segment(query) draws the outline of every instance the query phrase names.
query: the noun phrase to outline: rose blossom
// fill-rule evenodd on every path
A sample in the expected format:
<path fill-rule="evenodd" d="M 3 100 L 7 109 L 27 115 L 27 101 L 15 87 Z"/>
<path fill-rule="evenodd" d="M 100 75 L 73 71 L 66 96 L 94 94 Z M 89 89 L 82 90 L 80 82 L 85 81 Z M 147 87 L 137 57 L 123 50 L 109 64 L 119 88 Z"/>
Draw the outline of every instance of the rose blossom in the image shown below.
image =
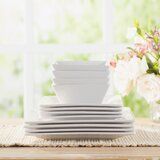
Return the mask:
<path fill-rule="evenodd" d="M 131 80 L 129 75 L 130 71 L 128 66 L 128 62 L 123 60 L 119 60 L 117 64 L 115 70 L 114 68 L 113 76 L 113 80 L 114 86 L 117 91 L 124 96 L 127 95 L 132 88 L 132 84 L 133 84 L 132 80 Z"/>
<path fill-rule="evenodd" d="M 143 75 L 137 79 L 137 93 L 141 96 L 145 98 L 149 103 L 158 101 L 159 99 L 160 101 L 160 77 L 154 74 L 147 74 Z"/>
<path fill-rule="evenodd" d="M 128 61 L 122 60 L 120 60 L 118 61 L 115 68 L 114 67 L 113 77 L 113 81 L 115 88 L 118 92 L 124 96 L 128 94 L 136 84 L 136 81 L 138 77 L 146 73 L 146 71 L 148 68 L 147 63 L 145 59 L 145 56 L 142 60 L 135 56 Z"/>
<path fill-rule="evenodd" d="M 113 59 L 112 61 L 110 61 L 109 65 L 111 66 L 109 67 L 115 68 L 116 67 L 116 63 Z"/>
<path fill-rule="evenodd" d="M 146 73 L 146 72 L 148 68 L 147 61 L 146 63 L 146 58 L 144 57 L 143 56 L 142 60 L 139 58 L 135 56 L 129 61 L 129 66 L 128 66 L 130 71 L 129 75 L 131 78 L 132 79 L 135 81 L 138 77 Z"/>

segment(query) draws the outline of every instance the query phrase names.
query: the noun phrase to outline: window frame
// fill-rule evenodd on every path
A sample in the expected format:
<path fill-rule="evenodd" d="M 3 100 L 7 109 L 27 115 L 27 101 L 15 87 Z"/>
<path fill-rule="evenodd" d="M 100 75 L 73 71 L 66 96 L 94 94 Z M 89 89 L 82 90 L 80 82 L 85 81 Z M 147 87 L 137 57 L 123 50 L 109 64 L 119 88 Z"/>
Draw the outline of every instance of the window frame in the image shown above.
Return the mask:
<path fill-rule="evenodd" d="M 50 44 L 35 44 L 34 41 L 34 36 L 33 21 L 34 17 L 33 12 L 33 0 L 25 0 L 25 44 L 2 45 L 0 43 L 0 51 L 5 52 L 10 52 L 15 53 L 20 52 L 24 54 L 24 64 L 23 62 L 24 71 L 24 118 L 28 119 L 29 118 L 33 116 L 30 114 L 34 114 L 35 103 L 34 100 L 35 89 L 34 82 L 34 68 L 33 55 L 36 54 L 53 53 L 54 50 L 58 53 L 64 54 L 66 52 L 73 52 L 76 54 L 82 53 L 86 53 L 90 52 L 93 53 L 97 52 L 105 54 L 106 58 L 113 52 L 113 48 L 123 48 L 123 45 L 117 45 L 113 47 L 113 7 L 112 0 L 102 0 L 103 6 L 102 11 L 103 9 L 102 16 L 102 27 L 103 41 L 102 45 L 96 44 L 82 44 L 76 45 Z"/>

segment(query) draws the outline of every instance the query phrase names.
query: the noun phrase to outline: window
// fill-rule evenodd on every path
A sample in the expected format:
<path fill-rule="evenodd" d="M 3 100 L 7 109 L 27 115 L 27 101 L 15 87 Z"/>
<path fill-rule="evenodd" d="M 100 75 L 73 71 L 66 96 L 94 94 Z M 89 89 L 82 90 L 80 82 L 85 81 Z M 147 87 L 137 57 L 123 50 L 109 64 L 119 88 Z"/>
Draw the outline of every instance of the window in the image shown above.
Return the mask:
<path fill-rule="evenodd" d="M 104 20 L 102 7 L 104 2 L 101 0 L 71 0 L 67 1 L 61 0 L 13 0 L 10 4 L 10 0 L 5 1 L 1 0 L 1 14 L 0 21 L 2 25 L 0 31 L 1 36 L 0 43 L 0 52 L 2 52 L 0 59 L 2 63 L 1 73 L 4 73 L 5 77 L 1 74 L 2 80 L 7 82 L 3 83 L 0 85 L 6 89 L 6 93 L 1 92 L 1 100 L 0 106 L 1 114 L 11 116 L 22 116 L 23 112 L 22 105 L 24 96 L 24 113 L 28 114 L 30 109 L 30 113 L 35 113 L 35 109 L 38 105 L 39 100 L 42 95 L 53 95 L 54 93 L 51 87 L 51 64 L 58 59 L 68 59 L 79 60 L 100 59 L 104 58 L 104 40 L 103 42 L 104 37 L 102 24 Z M 14 91 L 11 95 L 7 95 L 10 90 Z M 13 69 L 18 73 L 14 74 Z M 10 66 L 6 64 L 10 62 Z M 10 106 L 8 110 L 6 106 Z M 16 75 L 16 74 L 19 76 L 19 80 Z M 2 70 L 4 66 L 5 70 Z M 8 73 L 9 77 L 6 77 Z M 24 81 L 24 87 L 22 86 Z M 21 113 L 17 112 L 21 110 Z"/>
<path fill-rule="evenodd" d="M 25 26 L 24 19 L 25 21 L 24 5 L 24 1 L 22 0 L 16 0 L 12 1 L 8 0 L 5 1 L 1 0 L 0 3 L 0 116 L 3 117 L 3 116 L 18 117 L 23 116 L 23 76 L 22 78 L 23 72 L 23 55 L 24 51 L 23 48 L 25 41 Z"/>
<path fill-rule="evenodd" d="M 125 45 L 130 42 L 126 37 L 127 28 L 131 27 L 135 19 L 139 20 L 146 28 L 150 25 L 159 24 L 159 19 L 160 5 L 158 0 L 142 0 L 138 2 L 133 0 L 128 1 L 124 0 L 58 0 L 1 0 L 0 5 L 0 84 L 1 89 L 0 96 L 0 116 L 23 116 L 23 112 L 27 116 L 31 116 L 28 111 L 35 114 L 40 98 L 45 95 L 53 95 L 54 92 L 51 86 L 52 73 L 52 63 L 57 60 L 64 60 L 68 59 L 73 60 L 89 60 L 93 59 L 100 60 L 105 59 L 114 52 L 123 50 Z M 24 112 L 23 109 L 23 103 L 24 105 Z"/>

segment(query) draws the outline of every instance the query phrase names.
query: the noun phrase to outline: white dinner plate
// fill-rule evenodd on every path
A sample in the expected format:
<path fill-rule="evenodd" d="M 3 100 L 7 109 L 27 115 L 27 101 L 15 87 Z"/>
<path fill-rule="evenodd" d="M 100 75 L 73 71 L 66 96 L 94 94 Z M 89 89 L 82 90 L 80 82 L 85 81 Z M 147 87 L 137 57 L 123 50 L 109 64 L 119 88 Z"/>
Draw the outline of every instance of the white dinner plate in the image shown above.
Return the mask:
<path fill-rule="evenodd" d="M 35 125 L 42 125 L 57 124 L 87 124 L 85 123 L 89 124 L 87 123 L 92 124 L 106 124 L 104 123 L 111 124 L 126 124 L 134 122 L 134 120 L 132 119 L 127 119 L 120 117 L 122 118 L 113 119 L 101 120 L 97 119 L 99 120 L 92 119 L 86 120 L 83 119 L 79 120 L 74 121 L 76 120 L 67 120 L 69 121 L 62 120 L 56 121 L 52 119 L 44 119 L 29 121 L 25 122 L 26 124 Z"/>
<path fill-rule="evenodd" d="M 47 120 L 46 118 L 45 120 L 43 119 L 32 121 L 25 122 L 25 124 L 32 125 L 50 125 L 59 124 L 57 125 L 62 124 L 77 124 L 75 125 L 82 124 L 121 124 L 119 125 L 125 124 L 129 124 L 134 122 L 134 119 L 132 118 L 128 119 L 127 117 L 127 119 L 123 118 L 116 118 L 118 119 L 110 120 L 111 119 L 105 120 L 94 120 L 96 119 L 84 120 L 85 119 L 81 120 L 76 120 L 78 121 L 70 120 L 69 121 L 61 120 L 57 121 L 49 119 Z"/>
<path fill-rule="evenodd" d="M 122 124 L 124 123 L 120 124 L 122 123 L 118 124 L 117 122 L 117 124 L 111 123 L 67 123 L 69 124 L 65 123 L 61 123 L 57 124 L 56 123 L 52 124 L 24 124 L 24 128 L 39 129 L 49 129 L 64 128 L 78 128 L 76 127 L 85 128 L 129 128 L 133 126 L 133 123 L 128 123 L 124 124 L 126 123 Z"/>
<path fill-rule="evenodd" d="M 55 133 L 59 132 L 57 133 L 68 132 L 132 132 L 134 130 L 132 126 L 131 128 L 73 128 L 59 129 L 60 128 L 56 129 L 38 129 L 34 128 L 36 129 L 31 128 L 33 129 L 29 128 L 25 128 L 25 132 L 34 133 Z"/>
<path fill-rule="evenodd" d="M 59 133 L 27 133 L 26 131 L 26 135 L 31 136 L 35 136 L 40 138 L 49 139 L 113 139 L 118 138 L 124 136 L 126 136 L 134 134 L 134 132 L 75 132 Z"/>

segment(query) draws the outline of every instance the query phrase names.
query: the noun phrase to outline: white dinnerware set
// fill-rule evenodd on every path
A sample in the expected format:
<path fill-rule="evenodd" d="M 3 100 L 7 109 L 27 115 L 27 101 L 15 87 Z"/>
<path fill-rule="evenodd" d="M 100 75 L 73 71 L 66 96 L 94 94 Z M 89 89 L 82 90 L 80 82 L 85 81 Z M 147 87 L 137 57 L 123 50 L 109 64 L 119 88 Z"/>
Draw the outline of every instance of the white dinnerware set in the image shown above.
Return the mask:
<path fill-rule="evenodd" d="M 117 138 L 123 136 L 129 135 L 134 133 L 134 129 L 133 125 L 134 121 L 134 118 L 131 112 L 128 108 L 119 105 L 107 104 L 103 103 L 104 98 L 108 87 L 108 75 L 109 73 L 107 67 L 105 66 L 105 62 L 99 61 L 81 62 L 65 61 L 61 61 L 53 64 L 53 73 L 54 77 L 53 82 L 53 86 L 55 90 L 56 96 L 51 98 L 54 101 L 50 102 L 48 99 L 40 105 L 40 119 L 32 121 L 27 121 L 24 126 L 26 135 L 35 136 L 47 139 L 97 139 L 101 138 L 110 139 Z"/>

